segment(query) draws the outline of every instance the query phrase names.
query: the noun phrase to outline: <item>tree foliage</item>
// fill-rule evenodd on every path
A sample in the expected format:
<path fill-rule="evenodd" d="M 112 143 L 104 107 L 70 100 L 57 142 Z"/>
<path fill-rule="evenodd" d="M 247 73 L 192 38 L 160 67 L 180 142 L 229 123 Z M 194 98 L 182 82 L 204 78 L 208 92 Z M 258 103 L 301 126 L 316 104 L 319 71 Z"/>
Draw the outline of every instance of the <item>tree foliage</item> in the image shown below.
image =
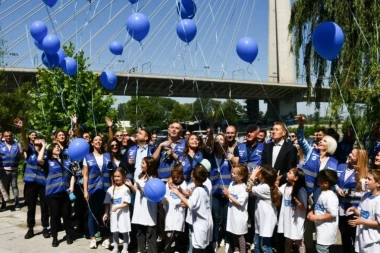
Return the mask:
<path fill-rule="evenodd" d="M 67 55 L 73 57 L 78 63 L 78 73 L 72 77 L 65 75 L 60 68 L 53 69 L 39 68 L 37 74 L 37 88 L 31 89 L 28 93 L 32 98 L 31 103 L 32 105 L 27 112 L 29 120 L 29 124 L 35 129 L 49 131 L 56 129 L 68 129 L 70 126 L 70 115 L 76 114 L 78 117 L 78 122 L 84 130 L 91 131 L 105 131 L 104 117 L 108 115 L 111 119 L 116 117 L 117 111 L 111 108 L 115 100 L 111 94 L 104 96 L 103 91 L 100 84 L 98 75 L 93 72 L 88 70 L 87 59 L 82 51 L 75 53 L 74 47 L 71 43 L 67 46 L 63 47 Z"/>
<path fill-rule="evenodd" d="M 144 126 L 163 128 L 167 127 L 169 122 L 178 121 L 178 122 L 195 121 L 204 121 L 211 116 L 212 112 L 216 110 L 217 120 L 225 123 L 226 121 L 230 124 L 235 124 L 244 117 L 244 109 L 242 105 L 232 100 L 227 100 L 223 103 L 219 101 L 211 99 L 196 99 L 193 103 L 181 104 L 174 100 L 169 98 L 151 97 L 132 97 L 131 100 L 124 104 L 120 104 L 118 108 L 119 114 L 119 118 L 131 121 L 131 123 L 134 127 L 143 125 Z"/>
<path fill-rule="evenodd" d="M 331 112 L 333 117 L 339 115 L 345 102 L 351 115 L 356 115 L 357 102 L 366 103 L 366 108 L 362 113 L 363 119 L 366 123 L 359 130 L 362 134 L 370 128 L 378 118 L 378 113 L 380 109 L 380 97 L 379 38 L 380 4 L 373 0 L 319 0 L 315 1 L 305 0 L 298 0 L 293 4 L 289 29 L 294 35 L 294 44 L 292 48 L 297 59 L 297 75 L 300 75 L 300 64 L 302 63 L 305 69 L 305 76 L 308 87 L 308 97 L 310 102 L 313 94 L 316 99 L 318 109 L 319 107 L 320 92 L 326 76 L 331 87 Z M 332 21 L 338 24 L 343 30 L 345 34 L 345 44 L 338 58 L 330 63 L 319 56 L 312 48 L 312 33 L 319 23 Z"/>

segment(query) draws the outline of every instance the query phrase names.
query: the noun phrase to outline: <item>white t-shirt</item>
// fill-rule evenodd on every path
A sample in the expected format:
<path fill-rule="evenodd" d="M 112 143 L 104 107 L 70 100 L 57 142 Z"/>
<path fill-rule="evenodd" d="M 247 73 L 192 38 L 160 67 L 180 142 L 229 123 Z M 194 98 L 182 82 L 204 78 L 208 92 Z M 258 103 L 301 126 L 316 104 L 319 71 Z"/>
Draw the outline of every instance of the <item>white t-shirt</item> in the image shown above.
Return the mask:
<path fill-rule="evenodd" d="M 96 162 L 100 169 L 101 170 L 103 166 L 103 154 L 99 155 L 94 155 Z M 87 160 L 86 157 L 83 161 L 83 166 L 87 166 Z"/>
<path fill-rule="evenodd" d="M 279 189 L 283 197 L 279 219 L 278 228 L 278 233 L 284 233 L 284 237 L 288 238 L 292 240 L 302 240 L 304 233 L 304 226 L 306 214 L 306 210 L 302 211 L 298 206 L 292 206 L 292 197 L 291 195 L 293 187 L 291 185 L 283 184 Z M 307 192 L 305 188 L 300 188 L 297 198 L 306 208 L 307 206 Z"/>
<path fill-rule="evenodd" d="M 356 238 L 355 249 L 356 252 L 363 252 L 365 253 L 380 252 L 380 228 L 376 228 L 370 227 L 363 225 L 359 225 L 356 230 L 357 234 Z M 362 198 L 358 209 L 360 210 L 360 218 L 362 219 L 380 222 L 380 195 L 373 195 L 372 196 L 370 192 L 366 192 Z"/>
<path fill-rule="evenodd" d="M 314 193 L 314 215 L 322 215 L 327 213 L 331 214 L 334 218 L 328 221 L 315 221 L 317 236 L 317 243 L 323 245 L 331 245 L 336 243 L 338 224 L 338 219 L 339 201 L 337 195 L 333 191 L 329 190 L 323 191 L 319 187 Z"/>
<path fill-rule="evenodd" d="M 181 204 L 181 199 L 175 194 L 170 190 L 168 184 L 166 184 L 166 193 L 165 197 L 167 201 L 165 205 L 166 216 L 165 221 L 165 231 L 177 231 L 184 232 L 185 218 L 186 209 L 181 207 L 180 202 Z M 181 188 L 184 192 L 187 188 L 187 184 L 186 181 L 182 181 L 184 182 L 178 187 Z"/>
<path fill-rule="evenodd" d="M 270 191 L 270 188 L 268 184 L 263 183 L 252 187 L 252 191 L 253 195 L 257 197 L 255 209 L 255 233 L 259 234 L 262 237 L 272 237 L 275 226 L 277 222 L 277 212 L 276 208 L 272 203 Z"/>
<path fill-rule="evenodd" d="M 200 186 L 195 188 L 190 197 L 188 201 L 190 210 L 192 214 L 193 233 L 192 234 L 192 244 L 194 248 L 199 249 L 205 249 L 209 244 L 212 240 L 213 226 L 213 221 L 211 212 L 210 199 L 210 193 L 206 186 Z"/>
<path fill-rule="evenodd" d="M 132 221 L 133 224 L 137 224 L 147 226 L 155 226 L 157 223 L 157 203 L 149 202 L 142 191 L 141 193 L 138 189 L 136 192 Z M 136 189 L 138 184 L 143 188 L 146 184 L 146 180 L 142 179 L 137 179 L 139 180 L 135 182 L 135 185 Z"/>
<path fill-rule="evenodd" d="M 241 206 L 238 206 L 230 200 L 229 201 L 226 230 L 231 233 L 235 235 L 243 235 L 248 233 L 248 194 L 246 191 L 246 186 L 244 183 L 240 184 L 236 184 L 235 182 L 231 182 L 228 189 L 230 194 L 239 202 Z"/>
<path fill-rule="evenodd" d="M 123 185 L 116 189 L 115 190 L 115 186 L 111 186 L 107 191 L 104 201 L 104 204 L 110 204 L 110 228 L 111 232 L 116 232 L 125 233 L 131 231 L 131 223 L 130 219 L 129 206 L 119 209 L 115 212 L 112 211 L 114 207 L 116 207 L 126 203 L 130 204 L 131 200 L 130 190 L 127 186 Z"/>
<path fill-rule="evenodd" d="M 210 194 L 210 206 L 212 206 L 212 194 L 211 196 L 212 185 L 211 181 L 207 178 L 207 179 L 203 184 L 207 189 Z M 193 224 L 192 221 L 192 217 L 190 209 L 187 209 L 186 222 L 187 223 L 191 225 Z M 187 189 L 193 192 L 195 188 L 195 186 L 194 182 L 191 181 L 187 186 Z M 211 213 L 211 208 L 210 211 Z"/>

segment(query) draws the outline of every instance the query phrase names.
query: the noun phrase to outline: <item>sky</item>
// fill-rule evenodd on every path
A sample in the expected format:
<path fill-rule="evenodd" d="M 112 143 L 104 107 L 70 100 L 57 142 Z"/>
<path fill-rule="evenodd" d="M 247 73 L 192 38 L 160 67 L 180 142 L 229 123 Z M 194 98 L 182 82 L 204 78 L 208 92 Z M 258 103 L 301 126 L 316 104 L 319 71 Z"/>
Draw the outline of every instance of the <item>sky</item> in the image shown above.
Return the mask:
<path fill-rule="evenodd" d="M 8 66 L 27 68 L 33 68 L 40 66 L 42 52 L 34 47 L 33 39 L 29 33 L 29 27 L 35 21 L 43 21 L 48 27 L 48 33 L 56 32 L 62 45 L 67 45 L 70 40 L 78 50 L 84 50 L 85 54 L 89 59 L 90 69 L 98 71 L 110 69 L 116 72 L 127 72 L 133 68 L 138 72 L 165 75 L 200 77 L 210 77 L 232 79 L 255 80 L 259 79 L 264 82 L 268 80 L 268 1 L 258 0 L 195 0 L 197 11 L 194 20 L 197 26 L 197 34 L 194 40 L 187 45 L 179 39 L 176 33 L 176 25 L 180 19 L 176 10 L 177 0 L 139 0 L 137 4 L 131 6 L 128 0 L 91 0 L 58 0 L 57 4 L 51 8 L 46 6 L 41 0 L 1 0 L 0 11 L 0 35 L 7 41 L 8 53 L 5 59 Z M 148 35 L 141 44 L 131 39 L 127 32 L 125 25 L 129 16 L 137 11 L 147 16 L 150 22 L 150 30 Z M 248 64 L 240 60 L 235 50 L 236 42 L 241 38 L 246 36 L 252 37 L 259 46 L 259 53 L 252 66 L 258 74 L 258 78 L 248 71 Z M 122 56 L 115 56 L 109 51 L 108 46 L 114 40 L 120 41 L 125 46 Z M 298 103 L 298 113 L 310 114 L 314 112 L 314 105 L 307 107 L 305 103 Z M 181 103 L 193 102 L 196 98 L 174 98 Z M 122 97 L 116 96 L 118 103 L 128 101 L 129 97 Z M 325 115 L 327 104 L 322 104 L 321 114 Z M 261 101 L 259 110 L 266 111 L 266 105 Z M 305 81 L 300 79 L 296 82 L 301 84 Z"/>

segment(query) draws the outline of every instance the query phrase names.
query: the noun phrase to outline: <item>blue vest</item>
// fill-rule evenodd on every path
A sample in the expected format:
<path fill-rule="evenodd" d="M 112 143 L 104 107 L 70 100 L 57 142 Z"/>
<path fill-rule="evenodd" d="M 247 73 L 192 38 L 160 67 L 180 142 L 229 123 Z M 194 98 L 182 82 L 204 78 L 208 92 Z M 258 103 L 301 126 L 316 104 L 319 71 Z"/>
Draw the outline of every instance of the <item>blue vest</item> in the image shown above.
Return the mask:
<path fill-rule="evenodd" d="M 134 159 L 134 161 L 136 161 L 137 151 L 139 146 L 137 145 L 133 145 L 135 146 L 130 147 L 127 154 L 127 162 L 132 156 Z M 133 183 L 134 177 L 135 167 L 133 171 L 126 171 L 127 175 L 126 174 L 126 178 L 132 181 Z M 147 157 L 151 157 L 153 154 L 155 149 L 153 146 L 149 145 L 148 145 L 147 149 L 148 147 Z"/>
<path fill-rule="evenodd" d="M 355 171 L 348 177 L 346 181 L 344 181 L 345 177 L 346 170 L 347 164 L 343 163 L 345 164 L 339 164 L 337 169 L 338 179 L 338 185 L 342 190 L 346 191 L 348 190 L 353 193 L 356 191 L 356 186 L 357 184 L 355 178 Z M 342 197 L 340 200 L 340 206 L 345 210 L 352 206 L 358 207 L 360 203 L 361 197 L 359 196 L 347 195 L 346 197 Z"/>
<path fill-rule="evenodd" d="M 0 145 L 0 156 L 2 157 L 1 161 L 0 168 L 9 167 L 17 168 L 19 164 L 19 151 L 20 153 L 18 142 L 14 141 L 11 146 L 11 149 L 9 150 L 7 145 L 5 142 L 1 142 Z"/>
<path fill-rule="evenodd" d="M 104 153 L 103 156 L 103 165 L 100 169 L 92 152 L 85 157 L 87 163 L 88 171 L 88 191 L 91 196 L 95 191 L 100 190 L 106 192 L 111 185 L 109 170 L 113 170 L 112 165 L 111 157 L 109 153 Z"/>
<path fill-rule="evenodd" d="M 184 156 L 182 159 L 181 163 L 183 167 L 184 177 L 186 182 L 189 183 L 191 180 L 191 173 L 194 167 L 203 159 L 203 155 L 202 152 L 197 152 L 194 156 L 191 163 L 188 155 Z"/>
<path fill-rule="evenodd" d="M 231 168 L 232 170 L 231 164 L 228 159 L 222 158 L 218 168 L 217 162 L 215 158 L 212 153 L 212 155 L 209 160 L 210 160 L 211 165 L 210 178 L 212 185 L 212 194 L 215 195 L 223 196 L 222 188 L 228 188 L 230 183 L 232 182 L 231 173 Z M 220 172 L 219 170 L 220 167 Z"/>
<path fill-rule="evenodd" d="M 29 144 L 29 147 L 27 161 L 24 174 L 24 182 L 34 182 L 40 185 L 46 186 L 46 177 L 45 172 L 38 162 L 38 153 L 33 145 Z"/>
<path fill-rule="evenodd" d="M 175 160 L 171 158 L 165 159 L 166 153 L 166 151 L 163 147 L 160 154 L 160 161 L 158 171 L 158 177 L 161 179 L 168 179 L 170 175 L 171 169 L 171 167 L 175 164 Z M 185 147 L 186 141 L 185 139 L 182 139 L 181 142 L 176 145 L 174 150 L 173 150 L 178 156 L 178 160 L 181 160 L 183 152 Z"/>
<path fill-rule="evenodd" d="M 240 143 L 238 144 L 239 156 L 239 163 L 245 164 L 249 167 L 249 171 L 252 172 L 253 168 L 254 168 L 258 165 L 262 165 L 262 152 L 264 148 L 264 144 L 260 143 L 258 143 L 255 149 L 252 153 L 248 160 L 248 154 L 247 150 L 246 143 Z"/>
<path fill-rule="evenodd" d="M 61 192 L 66 192 L 70 186 L 70 182 L 71 174 L 69 168 L 65 168 L 55 159 L 49 159 L 44 161 L 49 164 L 48 165 L 48 175 L 46 179 L 46 185 L 45 196 L 50 195 Z"/>
<path fill-rule="evenodd" d="M 304 175 L 305 173 L 306 186 L 307 190 L 309 193 L 313 192 L 316 186 L 317 180 L 316 181 L 319 172 L 320 164 L 320 154 L 318 150 L 314 148 L 309 158 L 306 162 L 303 167 Z M 338 162 L 335 158 L 330 157 L 328 160 L 326 165 L 324 169 L 328 169 L 336 171 L 337 170 Z"/>

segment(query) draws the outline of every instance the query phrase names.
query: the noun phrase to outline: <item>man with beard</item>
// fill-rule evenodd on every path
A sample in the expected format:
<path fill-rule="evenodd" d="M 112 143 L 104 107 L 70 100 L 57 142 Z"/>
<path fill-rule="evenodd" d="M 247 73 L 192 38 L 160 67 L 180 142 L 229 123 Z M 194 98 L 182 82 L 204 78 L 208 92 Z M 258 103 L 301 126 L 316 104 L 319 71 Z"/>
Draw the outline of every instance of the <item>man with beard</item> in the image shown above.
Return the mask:
<path fill-rule="evenodd" d="M 228 148 L 227 158 L 231 161 L 233 165 L 237 165 L 239 162 L 239 154 L 238 143 L 236 139 L 236 136 L 237 132 L 235 126 L 231 125 L 226 128 L 226 133 Z"/>

